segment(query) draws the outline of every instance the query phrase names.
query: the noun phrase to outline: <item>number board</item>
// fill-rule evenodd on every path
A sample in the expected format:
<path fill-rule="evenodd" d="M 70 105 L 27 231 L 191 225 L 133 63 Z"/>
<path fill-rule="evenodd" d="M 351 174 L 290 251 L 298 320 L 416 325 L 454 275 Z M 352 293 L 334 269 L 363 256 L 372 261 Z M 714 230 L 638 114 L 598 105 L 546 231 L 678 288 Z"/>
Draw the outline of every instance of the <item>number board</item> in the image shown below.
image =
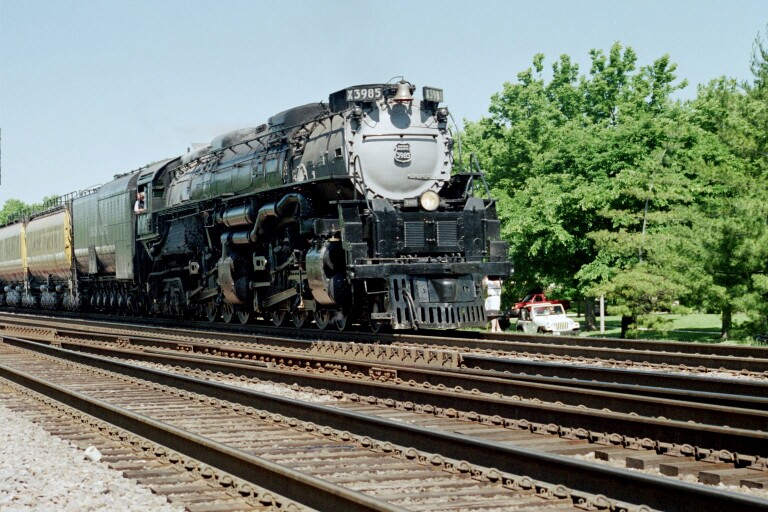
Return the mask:
<path fill-rule="evenodd" d="M 443 90 L 438 88 L 428 87 L 424 86 L 423 89 L 423 97 L 425 101 L 437 103 L 443 102 Z"/>
<path fill-rule="evenodd" d="M 346 90 L 346 99 L 348 102 L 369 101 L 374 101 L 382 98 L 383 96 L 382 88 L 378 86 L 376 87 L 362 87 L 350 88 Z"/>

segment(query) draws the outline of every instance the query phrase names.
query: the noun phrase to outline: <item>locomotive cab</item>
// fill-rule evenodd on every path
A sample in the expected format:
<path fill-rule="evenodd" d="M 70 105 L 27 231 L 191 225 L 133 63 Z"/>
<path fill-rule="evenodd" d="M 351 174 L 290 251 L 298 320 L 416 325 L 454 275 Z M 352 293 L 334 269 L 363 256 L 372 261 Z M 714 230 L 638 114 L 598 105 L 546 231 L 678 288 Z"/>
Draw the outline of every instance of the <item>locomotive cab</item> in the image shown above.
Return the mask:
<path fill-rule="evenodd" d="M 136 216 L 136 232 L 137 240 L 142 241 L 147 241 L 158 237 L 159 236 L 152 221 L 152 214 L 164 206 L 164 201 L 169 163 L 178 159 L 166 159 L 150 165 L 140 170 L 136 183 L 136 193 L 140 192 L 144 192 L 144 203 L 145 211 Z"/>

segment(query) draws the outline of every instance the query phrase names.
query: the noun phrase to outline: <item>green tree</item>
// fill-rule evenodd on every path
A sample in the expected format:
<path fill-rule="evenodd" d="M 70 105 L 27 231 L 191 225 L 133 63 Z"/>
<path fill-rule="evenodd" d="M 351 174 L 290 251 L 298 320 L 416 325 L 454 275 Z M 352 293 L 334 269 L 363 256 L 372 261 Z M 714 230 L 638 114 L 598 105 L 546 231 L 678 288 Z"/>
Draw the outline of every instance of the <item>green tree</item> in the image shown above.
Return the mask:
<path fill-rule="evenodd" d="M 750 175 L 753 185 L 749 189 L 750 202 L 752 207 L 748 219 L 754 223 L 749 243 L 754 252 L 750 291 L 744 298 L 745 308 L 752 322 L 751 329 L 756 332 L 768 332 L 768 48 L 764 39 L 759 34 L 756 40 L 752 60 L 753 84 L 746 86 L 749 105 L 746 110 L 749 142 L 747 148 L 749 152 Z"/>
<path fill-rule="evenodd" d="M 50 195 L 44 197 L 41 203 L 27 204 L 17 199 L 7 199 L 0 213 L 0 225 L 5 223 L 11 220 L 30 213 L 35 212 L 43 211 L 47 209 L 61 204 L 61 198 L 57 195 Z"/>
<path fill-rule="evenodd" d="M 0 224 L 5 224 L 12 217 L 21 213 L 29 208 L 29 206 L 23 202 L 17 199 L 7 199 L 3 207 L 0 211 Z"/>
<path fill-rule="evenodd" d="M 552 66 L 552 78 L 548 83 L 543 76 L 543 55 L 535 55 L 532 67 L 518 74 L 518 83 L 504 83 L 502 92 L 491 97 L 490 117 L 468 124 L 465 134 L 466 147 L 478 154 L 498 199 L 503 235 L 509 240 L 515 265 L 514 293 L 522 294 L 526 289 L 554 283 L 582 294 L 594 293 L 598 284 L 606 283 L 644 261 L 644 273 L 654 272 L 673 290 L 679 290 L 678 279 L 669 280 L 670 268 L 657 254 L 668 252 L 665 240 L 672 229 L 682 229 L 684 224 L 676 210 L 691 200 L 687 190 L 688 175 L 678 173 L 687 148 L 686 133 L 679 130 L 678 124 L 685 120 L 680 106 L 670 100 L 670 95 L 686 83 L 676 81 L 675 68 L 667 55 L 637 71 L 635 51 L 614 43 L 607 55 L 598 49 L 590 52 L 592 63 L 588 76 L 578 76 L 578 67 L 565 55 Z M 625 285 L 612 288 L 618 291 L 627 290 Z"/>
<path fill-rule="evenodd" d="M 710 137 L 701 146 L 708 154 L 700 160 L 698 213 L 694 225 L 700 246 L 691 262 L 691 270 L 698 274 L 699 292 L 703 302 L 722 314 L 721 338 L 731 337 L 733 313 L 744 310 L 751 317 L 747 328 L 753 331 L 765 331 L 768 327 L 768 290 L 765 279 L 768 263 L 768 172 L 767 131 L 768 125 L 768 69 L 765 45 L 758 35 L 752 59 L 753 83 L 742 83 L 721 77 L 699 88 L 697 97 L 691 104 L 693 122 Z"/>

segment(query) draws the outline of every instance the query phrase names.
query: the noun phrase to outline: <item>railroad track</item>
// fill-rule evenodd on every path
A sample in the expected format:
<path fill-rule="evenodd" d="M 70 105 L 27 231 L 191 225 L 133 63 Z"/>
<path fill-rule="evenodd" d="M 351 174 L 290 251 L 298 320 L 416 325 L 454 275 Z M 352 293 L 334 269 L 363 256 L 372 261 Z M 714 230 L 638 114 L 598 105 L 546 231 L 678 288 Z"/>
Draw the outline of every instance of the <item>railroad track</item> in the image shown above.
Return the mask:
<path fill-rule="evenodd" d="M 146 349 L 162 349 L 245 360 L 333 369 L 342 367 L 353 372 L 368 372 L 378 365 L 383 373 L 394 374 L 405 380 L 422 379 L 437 385 L 471 388 L 463 375 L 469 373 L 496 377 L 515 381 L 516 386 L 533 388 L 541 394 L 548 384 L 572 388 L 616 391 L 689 401 L 760 408 L 768 406 L 768 401 L 760 401 L 755 398 L 768 396 L 768 378 L 737 373 L 738 379 L 713 377 L 711 372 L 684 373 L 669 371 L 650 371 L 646 369 L 594 366 L 578 360 L 551 362 L 519 360 L 509 355 L 497 358 L 451 349 L 432 348 L 421 346 L 367 344 L 327 341 L 313 342 L 270 337 L 253 338 L 240 335 L 215 336 L 210 333 L 168 330 L 160 330 L 154 334 L 132 328 L 63 325 L 59 322 L 38 322 L 31 326 L 26 321 L 19 323 L 0 323 L 0 333 L 31 337 L 48 343 L 87 342 L 101 341 L 108 348 L 116 344 Z M 422 366 L 441 369 L 462 369 L 461 373 L 444 374 L 441 378 L 413 375 L 410 369 Z M 768 367 L 768 359 L 761 363 Z"/>
<path fill-rule="evenodd" d="M 191 510 L 202 510 L 216 507 L 220 510 L 284 510 L 294 512 L 308 512 L 310 509 L 262 488 L 243 482 L 236 488 L 225 478 L 216 479 L 208 469 L 193 458 L 185 458 L 179 454 L 168 453 L 165 447 L 133 433 L 116 427 L 81 411 L 19 385 L 0 378 L 0 405 L 39 425 L 51 434 L 71 443 L 87 453 L 97 450 L 99 459 L 121 473 L 125 477 L 151 488 L 152 492 L 164 497 L 170 502 L 184 506 Z M 40 503 L 45 509 L 48 504 Z"/>
<path fill-rule="evenodd" d="M 167 387 L 154 380 L 142 380 L 34 354 L 6 350 L 0 354 L 4 363 L 12 361 L 13 367 L 1 364 L 2 377 L 81 409 L 87 409 L 96 417 L 132 431 L 151 442 L 161 442 L 163 446 L 153 449 L 171 462 L 176 461 L 245 495 L 253 494 L 246 478 L 254 479 L 271 490 L 320 510 L 507 510 L 511 507 L 531 507 L 552 510 L 578 510 L 580 504 L 606 505 L 605 499 L 577 493 L 470 463 L 340 430 L 325 424 L 353 418 L 354 414 L 339 411 L 331 421 L 310 422 L 240 403 L 213 398 L 221 392 L 214 384 L 188 379 L 183 389 Z M 323 420 L 330 412 L 304 406 L 314 419 Z M 207 395 L 190 391 L 190 387 L 207 389 Z M 382 427 L 397 430 L 389 421 L 381 420 Z M 414 440 L 424 434 L 410 429 Z M 200 462 L 189 458 L 191 451 Z"/>
<path fill-rule="evenodd" d="M 551 432 L 553 426 L 545 423 L 538 424 L 525 420 L 515 423 L 509 422 L 497 416 L 492 416 L 469 412 L 469 419 L 474 415 L 476 426 L 452 426 L 448 431 L 452 433 L 460 432 L 465 436 L 497 439 L 503 434 L 508 436 L 503 443 L 510 443 L 516 441 L 517 445 L 534 444 L 539 452 L 547 453 L 547 446 L 553 452 L 561 451 L 582 454 L 588 449 L 598 458 L 624 459 L 625 463 L 631 467 L 657 468 L 662 467 L 669 471 L 697 472 L 705 476 L 713 474 L 713 478 L 730 479 L 738 478 L 738 471 L 751 475 L 755 486 L 761 485 L 761 473 L 756 471 L 761 459 L 737 454 L 727 454 L 721 450 L 708 452 L 696 448 L 692 450 L 683 445 L 654 446 L 661 451 L 667 452 L 665 457 L 659 458 L 655 449 L 652 454 L 650 450 L 638 451 L 649 440 L 638 438 L 633 439 L 619 436 L 619 443 L 615 442 L 617 436 L 610 436 L 606 439 L 595 439 L 590 430 L 585 437 L 583 429 L 564 429 L 560 427 Z M 370 398 L 362 401 L 366 407 L 375 407 L 383 408 L 385 416 L 392 413 L 391 404 L 398 404 L 393 398 L 376 398 L 372 404 Z M 437 422 L 460 419 L 466 421 L 468 417 L 466 413 L 461 413 L 455 409 L 438 407 L 443 410 L 445 419 Z M 413 414 L 414 401 L 402 402 L 397 415 Z M 740 469 L 735 466 L 743 466 L 748 462 L 756 468 L 751 470 Z M 434 395 L 427 399 L 422 396 L 421 400 L 427 403 L 434 403 Z M 432 410 L 427 421 L 436 422 L 431 416 L 435 411 L 435 406 L 429 405 Z M 522 433 L 533 436 L 531 439 L 523 440 L 518 437 Z M 562 410 L 548 412 L 560 417 L 564 414 Z M 717 435 L 724 436 L 729 429 L 720 429 Z M 550 439 L 542 440 L 543 433 L 550 433 Z M 589 442 L 603 446 L 585 446 Z M 359 390 L 364 387 L 359 383 L 354 383 Z M 726 464 L 730 467 L 725 469 L 717 464 Z M 553 470 L 548 470 L 546 474 L 551 475 Z M 477 430 L 477 437 L 471 434 Z M 456 398 L 446 398 L 455 402 Z M 729 456 L 735 456 L 731 460 L 727 460 Z M 431 424 L 430 429 L 436 428 Z M 670 509 L 666 506 L 659 508 Z M 614 442 L 609 442 L 612 437 Z"/>
<path fill-rule="evenodd" d="M 358 354 L 366 346 L 393 347 L 389 352 L 379 349 L 382 362 L 395 361 L 403 354 L 428 353 L 432 359 L 449 359 L 446 363 L 503 372 L 532 374 L 563 378 L 583 378 L 587 380 L 608 380 L 598 374 L 609 374 L 611 369 L 635 369 L 653 374 L 633 377 L 631 383 L 656 383 L 659 378 L 658 373 L 699 374 L 747 377 L 768 380 L 768 347 L 752 347 L 732 345 L 705 345 L 688 343 L 526 335 L 434 331 L 435 338 L 416 334 L 374 335 L 367 333 L 341 333 L 330 331 L 197 323 L 197 329 L 180 328 L 166 319 L 152 319 L 151 324 L 121 323 L 98 320 L 62 320 L 70 317 L 62 314 L 46 319 L 36 316 L 0 313 L 0 327 L 23 326 L 62 328 L 63 322 L 76 323 L 79 329 L 89 329 L 88 336 L 112 333 L 140 338 L 149 335 L 182 341 L 213 339 L 226 343 L 228 349 L 235 355 L 239 347 L 248 348 L 256 344 L 277 348 L 305 350 L 308 346 L 334 357 L 340 352 L 349 352 L 350 343 L 357 345 Z M 593 375 L 587 375 L 582 369 L 588 366 Z M 421 365 L 423 361 L 410 361 Z"/>
<path fill-rule="evenodd" d="M 462 397 L 445 399 L 450 403 L 461 403 L 464 409 L 488 413 L 495 412 L 511 417 L 524 417 L 540 423 L 555 423 L 592 430 L 601 430 L 611 423 L 618 424 L 614 431 L 637 437 L 648 437 L 666 443 L 678 441 L 700 447 L 724 449 L 741 453 L 766 453 L 762 440 L 741 435 L 740 430 L 762 430 L 767 421 L 763 412 L 768 402 L 765 398 L 768 384 L 749 380 L 710 379 L 690 376 L 684 377 L 631 372 L 601 371 L 609 378 L 603 382 L 593 382 L 587 379 L 569 380 L 526 375 L 499 375 L 492 372 L 465 370 L 459 372 L 437 371 L 409 366 L 415 362 L 409 361 L 381 366 L 381 360 L 375 357 L 364 360 L 346 359 L 351 351 L 341 351 L 332 358 L 303 353 L 274 351 L 246 344 L 247 350 L 239 350 L 217 342 L 182 343 L 160 339 L 100 336 L 102 348 L 77 343 L 80 338 L 93 336 L 89 333 L 53 332 L 43 329 L 38 339 L 79 350 L 112 355 L 115 344 L 142 349 L 140 355 L 134 356 L 146 361 L 161 362 L 165 356 L 152 352 L 165 349 L 291 366 L 298 369 L 343 370 L 349 374 L 419 383 L 438 389 L 457 388 L 511 396 L 514 400 L 506 404 L 490 403 L 474 404 Z M 654 423 L 641 426 L 634 420 L 621 417 L 597 418 L 582 411 L 585 407 L 612 413 L 641 415 L 653 419 Z M 721 426 L 725 423 L 731 428 L 740 429 L 736 433 L 696 430 L 682 422 Z M 565 404 L 580 408 L 574 411 L 543 411 L 534 401 Z M 335 388 L 352 392 L 366 388 L 359 380 L 354 383 L 338 382 L 333 384 Z M 198 360 L 193 364 L 198 368 L 206 367 L 227 372 L 225 364 L 208 363 Z M 623 384 L 617 381 L 637 381 L 643 378 L 652 379 L 654 385 Z M 353 345 L 357 351 L 371 346 Z M 311 375 L 290 378 L 313 379 Z M 452 358 L 436 358 L 439 363 Z M 121 357 L 130 357 L 133 352 L 129 351 Z M 410 400 L 426 400 L 431 398 L 419 397 Z M 667 388 L 660 387 L 662 383 L 670 384 Z M 678 422 L 669 425 L 666 420 Z"/>
<path fill-rule="evenodd" d="M 676 400 L 654 395 L 674 395 L 673 390 L 636 388 L 605 383 L 602 389 L 592 389 L 595 383 L 570 382 L 567 386 L 498 378 L 483 372 L 454 372 L 420 368 L 349 365 L 335 360 L 329 372 L 325 363 L 307 364 L 298 358 L 279 358 L 268 363 L 262 361 L 255 365 L 215 357 L 147 348 L 139 351 L 117 347 L 113 344 L 85 345 L 79 342 L 59 342 L 60 347 L 131 361 L 163 365 L 169 368 L 187 368 L 211 374 L 233 375 L 288 384 L 295 383 L 311 388 L 330 389 L 352 394 L 373 396 L 383 400 L 430 404 L 445 409 L 454 409 L 507 418 L 523 418 L 543 432 L 557 425 L 555 432 L 576 428 L 586 433 L 582 436 L 605 444 L 607 439 L 619 439 L 622 445 L 641 446 L 649 439 L 655 440 L 650 447 L 664 452 L 679 453 L 685 445 L 691 445 L 697 457 L 705 458 L 707 452 L 727 450 L 742 455 L 730 457 L 733 462 L 741 465 L 754 464 L 768 453 L 766 435 L 760 433 L 768 423 L 764 386 L 747 386 L 757 394 L 731 395 L 687 392 Z M 638 414 L 647 418 L 643 423 L 637 420 Z M 756 453 L 759 457 L 745 457 Z"/>
<path fill-rule="evenodd" d="M 91 326 L 95 329 L 150 330 L 158 334 L 194 338 L 204 337 L 206 333 L 215 335 L 218 339 L 235 342 L 247 339 L 261 343 L 278 344 L 287 348 L 301 346 L 320 340 L 331 344 L 338 342 L 425 347 L 435 350 L 459 350 L 471 357 L 468 363 L 492 369 L 500 369 L 499 359 L 514 357 L 516 361 L 547 362 L 569 362 L 580 365 L 591 364 L 698 373 L 721 372 L 768 379 L 768 347 L 762 347 L 722 344 L 709 344 L 585 337 L 529 335 L 514 333 L 493 333 L 470 331 L 422 331 L 411 333 L 372 334 L 365 332 L 338 332 L 329 330 L 278 328 L 263 324 L 253 325 L 189 322 L 193 327 L 180 327 L 178 321 L 162 318 L 150 318 L 106 317 L 102 315 L 90 315 L 83 319 L 70 313 L 56 312 L 49 318 L 52 325 L 68 319 L 82 326 Z M 0 322 L 20 325 L 25 323 L 35 325 L 46 322 L 41 316 L 1 312 Z"/>

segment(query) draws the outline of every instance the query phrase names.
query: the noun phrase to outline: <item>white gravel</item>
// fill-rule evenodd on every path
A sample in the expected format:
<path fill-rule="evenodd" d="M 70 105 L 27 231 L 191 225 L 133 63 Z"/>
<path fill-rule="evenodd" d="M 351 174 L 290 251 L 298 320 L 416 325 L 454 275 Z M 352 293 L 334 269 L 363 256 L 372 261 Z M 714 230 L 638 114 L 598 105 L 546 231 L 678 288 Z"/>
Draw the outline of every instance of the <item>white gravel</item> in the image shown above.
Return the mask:
<path fill-rule="evenodd" d="M 180 512 L 185 508 L 171 504 L 163 497 L 153 494 L 148 488 L 122 476 L 120 472 L 110 469 L 104 463 L 91 461 L 98 458 L 92 449 L 88 454 L 69 443 L 51 435 L 19 414 L 0 405 L 0 510 L 4 512 L 28 511 L 43 512 L 87 512 L 92 511 L 137 512 L 150 510 L 154 512 Z"/>

